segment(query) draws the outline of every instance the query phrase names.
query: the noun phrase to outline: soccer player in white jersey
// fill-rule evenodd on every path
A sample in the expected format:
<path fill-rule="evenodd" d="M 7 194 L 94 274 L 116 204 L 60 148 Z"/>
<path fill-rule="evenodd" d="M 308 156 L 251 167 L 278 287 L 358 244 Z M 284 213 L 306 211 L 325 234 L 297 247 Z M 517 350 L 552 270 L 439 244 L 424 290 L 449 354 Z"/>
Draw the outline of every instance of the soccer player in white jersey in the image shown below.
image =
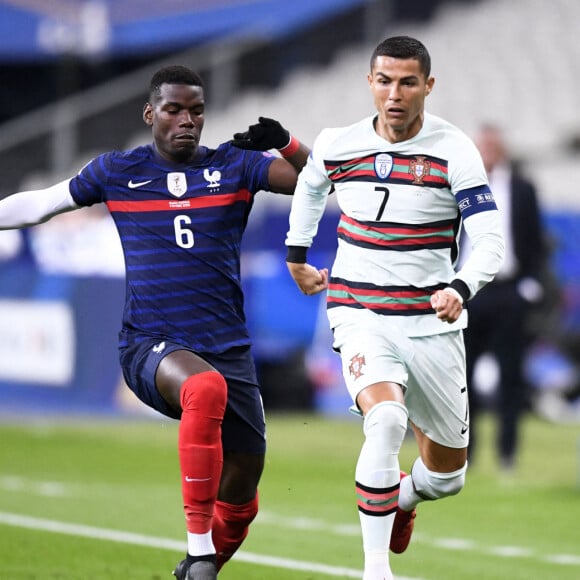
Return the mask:
<path fill-rule="evenodd" d="M 383 40 L 373 52 L 368 80 L 377 113 L 347 127 L 322 130 L 316 140 L 305 169 L 300 174 L 291 209 L 287 261 L 289 271 L 303 293 L 311 295 L 327 289 L 328 318 L 334 334 L 334 349 L 340 353 L 345 382 L 357 410 L 363 417 L 364 442 L 356 466 L 356 495 L 362 532 L 364 556 L 364 580 L 392 580 L 389 552 L 402 553 L 409 545 L 418 503 L 456 495 L 463 487 L 466 473 L 469 419 L 462 329 L 467 325 L 466 302 L 496 275 L 503 258 L 504 247 L 499 216 L 479 153 L 470 139 L 458 128 L 424 110 L 425 99 L 434 87 L 428 50 L 417 39 L 401 36 Z M 307 264 L 307 249 L 311 246 L 330 191 L 335 190 L 341 214 L 338 230 L 338 247 L 331 273 Z M 408 475 L 400 471 L 399 453 L 409 422 L 414 432 L 420 453 Z M 473 245 L 471 257 L 456 274 L 453 267 L 457 252 L 457 233 L 462 219 Z"/>

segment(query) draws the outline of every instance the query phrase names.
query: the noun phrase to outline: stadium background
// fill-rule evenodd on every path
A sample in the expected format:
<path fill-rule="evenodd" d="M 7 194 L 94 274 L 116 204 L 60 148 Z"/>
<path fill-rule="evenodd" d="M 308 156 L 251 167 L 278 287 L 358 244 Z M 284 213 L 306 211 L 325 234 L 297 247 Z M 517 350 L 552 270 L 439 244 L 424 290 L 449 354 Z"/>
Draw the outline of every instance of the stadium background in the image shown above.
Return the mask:
<path fill-rule="evenodd" d="M 576 190 L 580 175 L 580 119 L 577 108 L 580 49 L 574 28 L 580 20 L 580 6 L 573 0 L 465 0 L 461 1 L 349 0 L 229 0 L 165 1 L 154 5 L 138 0 L 13 0 L 0 2 L 0 194 L 45 186 L 74 173 L 96 153 L 115 148 L 124 149 L 150 140 L 140 116 L 149 76 L 161 64 L 180 61 L 198 70 L 206 80 L 208 105 L 204 143 L 212 147 L 255 121 L 259 114 L 277 118 L 305 142 L 311 142 L 322 127 L 349 123 L 373 111 L 365 80 L 371 48 L 383 37 L 404 32 L 421 38 L 432 53 L 436 86 L 427 107 L 471 133 L 482 120 L 502 124 L 518 161 L 537 183 L 553 250 L 549 275 L 553 294 L 538 325 L 538 338 L 530 352 L 528 367 L 531 382 L 538 392 L 572 392 L 577 386 L 580 355 L 580 202 Z M 122 385 L 115 349 L 124 289 L 119 248 L 107 217 L 97 209 L 75 212 L 3 242 L 0 276 L 0 412 L 9 416 L 26 412 L 123 414 L 144 412 Z M 320 299 L 303 297 L 295 289 L 283 265 L 289 200 L 261 194 L 247 230 L 243 260 L 248 315 L 267 409 L 310 410 L 344 415 L 347 405 L 334 356 L 330 352 Z M 336 213 L 332 203 L 312 252 L 313 262 L 327 266 L 334 246 Z M 580 412 L 573 405 L 548 411 L 549 419 L 577 418 Z"/>

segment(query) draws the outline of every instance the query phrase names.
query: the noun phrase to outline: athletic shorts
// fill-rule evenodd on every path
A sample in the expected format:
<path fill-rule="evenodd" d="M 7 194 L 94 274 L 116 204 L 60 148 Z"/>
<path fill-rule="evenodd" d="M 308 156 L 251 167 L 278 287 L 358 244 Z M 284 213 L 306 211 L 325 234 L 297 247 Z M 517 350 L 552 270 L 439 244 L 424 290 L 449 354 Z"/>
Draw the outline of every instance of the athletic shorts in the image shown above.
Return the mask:
<path fill-rule="evenodd" d="M 411 338 L 406 336 L 396 324 L 391 324 L 389 319 L 369 312 L 370 316 L 358 311 L 334 328 L 334 347 L 341 355 L 343 376 L 348 390 L 354 402 L 362 389 L 376 383 L 385 381 L 398 383 L 402 386 L 410 421 L 430 439 L 442 445 L 454 448 L 467 447 L 469 439 L 469 420 L 463 335 L 461 330 L 431 336 Z"/>
<path fill-rule="evenodd" d="M 224 353 L 219 354 L 203 353 L 194 353 L 202 358 L 223 375 L 227 383 L 228 392 L 226 409 L 222 426 L 222 441 L 224 451 L 262 454 L 266 451 L 264 411 L 253 358 L 249 347 L 235 347 Z M 188 350 L 182 345 L 165 340 L 161 342 L 156 338 L 133 342 L 120 349 L 120 360 L 124 378 L 128 386 L 142 402 L 164 415 L 174 419 L 179 419 L 180 415 L 166 403 L 157 390 L 155 383 L 156 371 L 162 359 L 176 350 Z"/>

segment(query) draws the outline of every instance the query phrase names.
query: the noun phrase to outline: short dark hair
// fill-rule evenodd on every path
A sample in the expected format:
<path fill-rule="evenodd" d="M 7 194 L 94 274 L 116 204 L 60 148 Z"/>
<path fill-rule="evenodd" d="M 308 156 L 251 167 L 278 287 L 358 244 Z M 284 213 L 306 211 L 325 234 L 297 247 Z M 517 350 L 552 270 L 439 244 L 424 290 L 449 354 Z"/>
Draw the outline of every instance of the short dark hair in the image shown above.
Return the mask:
<path fill-rule="evenodd" d="M 203 88 L 203 81 L 197 73 L 187 67 L 179 65 L 169 65 L 158 70 L 151 79 L 149 89 L 149 100 L 151 101 L 160 95 L 160 89 L 162 84 L 172 84 L 198 86 Z"/>
<path fill-rule="evenodd" d="M 371 57 L 370 63 L 371 73 L 373 69 L 378 56 L 389 56 L 398 59 L 414 59 L 418 60 L 421 70 L 427 79 L 430 75 L 431 69 L 431 59 L 428 51 L 424 45 L 417 39 L 407 36 L 395 36 L 383 40 L 375 49 Z"/>

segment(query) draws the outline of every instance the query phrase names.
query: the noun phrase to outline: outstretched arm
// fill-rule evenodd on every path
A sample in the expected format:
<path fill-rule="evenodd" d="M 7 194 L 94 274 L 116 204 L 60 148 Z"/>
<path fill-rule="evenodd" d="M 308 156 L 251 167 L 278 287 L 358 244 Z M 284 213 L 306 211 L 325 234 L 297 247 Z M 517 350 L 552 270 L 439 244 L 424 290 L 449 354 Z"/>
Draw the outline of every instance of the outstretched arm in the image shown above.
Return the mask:
<path fill-rule="evenodd" d="M 296 183 L 297 175 L 305 165 L 311 149 L 291 135 L 278 121 L 265 117 L 259 117 L 258 123 L 250 126 L 246 132 L 235 133 L 231 142 L 235 146 L 242 149 L 262 151 L 276 149 L 282 154 L 282 159 L 276 159 L 271 165 L 269 171 L 269 182 L 271 191 L 279 193 L 293 194 Z"/>
<path fill-rule="evenodd" d="M 78 208 L 69 191 L 70 178 L 45 189 L 25 191 L 13 194 L 0 200 L 0 230 L 22 228 L 42 223 L 59 214 Z"/>

